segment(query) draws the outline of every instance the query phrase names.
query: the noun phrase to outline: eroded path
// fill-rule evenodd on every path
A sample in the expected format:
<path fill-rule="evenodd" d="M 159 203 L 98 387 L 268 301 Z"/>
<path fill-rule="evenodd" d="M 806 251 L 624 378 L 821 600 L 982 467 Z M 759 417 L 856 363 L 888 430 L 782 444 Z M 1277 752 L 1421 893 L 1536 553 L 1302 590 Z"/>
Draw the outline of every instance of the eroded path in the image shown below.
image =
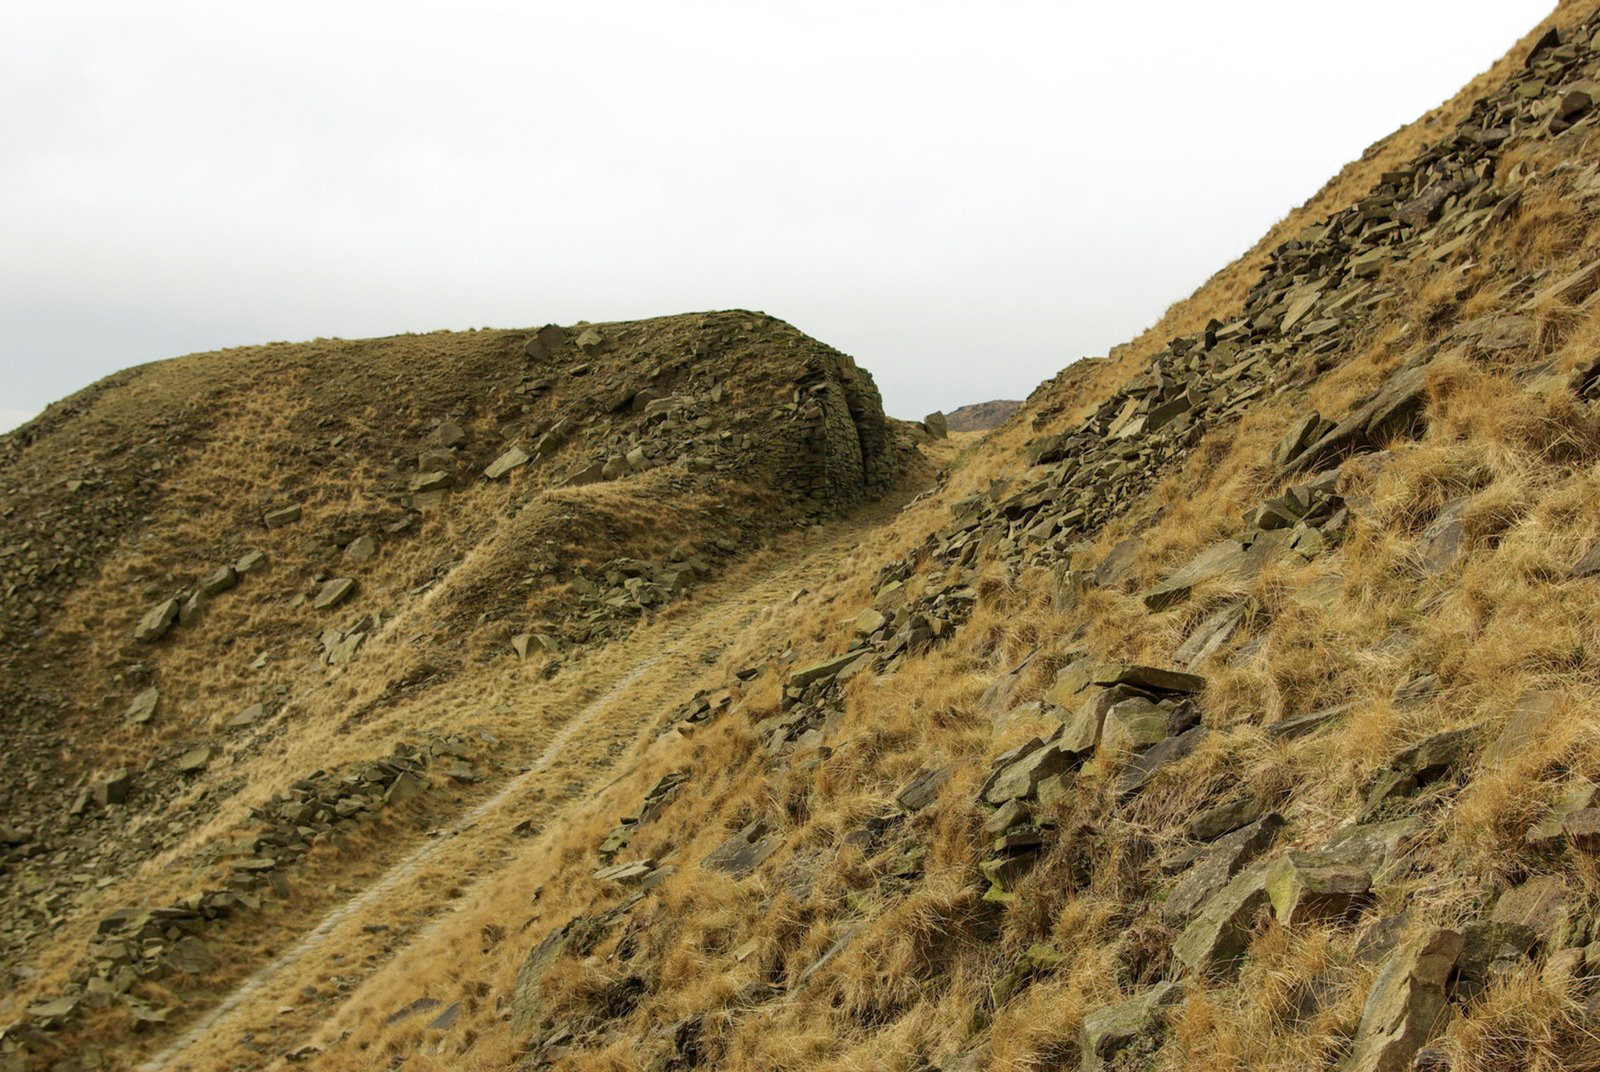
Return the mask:
<path fill-rule="evenodd" d="M 316 924 L 140 1065 L 146 1072 L 261 1067 L 299 1049 L 364 980 L 470 900 L 470 890 L 515 851 L 518 823 L 541 829 L 560 823 L 566 811 L 622 774 L 625 761 L 696 688 L 707 686 L 706 670 L 761 623 L 766 609 L 829 577 L 869 533 L 893 516 L 899 503 L 886 502 L 852 517 L 793 537 L 793 552 L 739 568 L 698 592 L 692 607 L 636 629 L 629 637 L 591 656 L 582 671 L 591 698 L 538 742 L 515 754 L 494 757 L 509 777 L 478 804 L 432 831 L 422 843 L 374 880 L 342 900 Z"/>

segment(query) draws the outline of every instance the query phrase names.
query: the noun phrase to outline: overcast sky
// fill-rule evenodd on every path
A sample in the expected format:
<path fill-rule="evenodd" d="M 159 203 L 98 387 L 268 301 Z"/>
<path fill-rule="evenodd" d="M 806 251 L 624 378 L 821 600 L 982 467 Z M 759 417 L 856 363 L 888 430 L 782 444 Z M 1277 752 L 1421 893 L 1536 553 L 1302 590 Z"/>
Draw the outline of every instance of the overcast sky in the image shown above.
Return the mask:
<path fill-rule="evenodd" d="M 250 4 L 159 0 L 0 3 L 0 429 L 111 371 L 150 359 L 271 340 L 631 318 L 717 308 L 762 309 L 851 354 L 875 373 L 892 414 L 908 417 L 996 397 L 1019 397 L 1069 362 L 1135 335 L 1375 140 L 1447 98 L 1550 10 L 1553 0 L 1298 0 L 967 2 L 863 0 L 369 3 L 289 0 Z"/>

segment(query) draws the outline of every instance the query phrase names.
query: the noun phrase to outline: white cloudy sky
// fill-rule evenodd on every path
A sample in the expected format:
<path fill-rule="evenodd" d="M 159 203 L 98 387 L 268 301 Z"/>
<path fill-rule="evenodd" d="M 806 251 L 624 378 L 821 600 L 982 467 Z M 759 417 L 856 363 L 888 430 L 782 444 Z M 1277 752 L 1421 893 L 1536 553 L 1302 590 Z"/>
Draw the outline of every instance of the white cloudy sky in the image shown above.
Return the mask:
<path fill-rule="evenodd" d="M 1069 361 L 1131 337 L 1369 144 L 1449 96 L 1548 12 L 1553 0 L 1235 0 L 1168 2 L 871 0 L 606 2 L 277 0 L 249 5 L 195 0 L 18 0 L 0 6 L 0 428 L 113 370 L 145 360 L 254 341 L 629 318 L 729 306 L 765 310 L 852 354 L 876 373 L 891 412 L 902 416 L 1025 392 Z"/>

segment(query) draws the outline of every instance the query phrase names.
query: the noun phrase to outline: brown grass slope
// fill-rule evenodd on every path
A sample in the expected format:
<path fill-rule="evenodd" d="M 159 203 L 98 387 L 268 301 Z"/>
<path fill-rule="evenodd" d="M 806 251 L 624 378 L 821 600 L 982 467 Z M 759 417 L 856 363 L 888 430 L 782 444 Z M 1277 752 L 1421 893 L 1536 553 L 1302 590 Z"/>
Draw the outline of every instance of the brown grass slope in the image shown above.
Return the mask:
<path fill-rule="evenodd" d="M 171 905 L 224 884 L 229 842 L 250 826 L 249 812 L 307 775 L 385 756 L 398 744 L 474 734 L 480 777 L 533 748 L 603 687 L 604 670 L 568 672 L 679 602 L 786 530 L 884 493 L 904 459 L 869 378 L 845 356 L 764 315 L 733 311 L 618 324 L 251 347 L 157 363 L 110 377 L 0 440 L 0 550 L 8 564 L 0 684 L 8 714 L 0 730 L 9 775 L 0 784 L 6 856 L 0 868 L 0 941 L 12 974 L 8 1010 L 16 1015 L 37 995 L 81 988 L 95 922 L 113 907 Z M 350 874 L 375 866 L 415 833 L 312 852 L 328 889 L 275 910 L 285 918 L 250 928 L 255 944 L 301 926 Z M 154 644 L 133 641 L 132 629 L 149 607 L 253 550 L 265 554 L 265 568 L 248 574 Z M 412 827 L 466 807 L 489 787 L 447 780 L 402 822 Z M 328 611 L 307 603 L 333 575 L 356 579 L 355 595 Z M 129 701 L 151 686 L 160 692 L 153 720 L 127 724 Z M 479 474 L 513 446 L 533 457 L 497 481 Z M 94 791 L 120 770 L 132 784 L 127 802 L 102 804 Z M 200 744 L 217 751 L 203 772 L 180 774 L 175 758 Z M 224 934 L 229 972 L 247 969 L 258 954 Z M 352 657 L 327 658 L 335 636 L 364 637 Z M 295 523 L 270 528 L 263 515 L 289 504 L 301 508 Z M 603 463 L 605 480 L 564 486 L 570 473 Z M 453 491 L 426 491 L 440 470 L 453 477 Z M 451 690 L 464 673 L 472 678 L 472 701 Z M 178 1007 L 201 1004 L 226 971 Z M 234 717 L 259 703 L 254 721 Z"/>

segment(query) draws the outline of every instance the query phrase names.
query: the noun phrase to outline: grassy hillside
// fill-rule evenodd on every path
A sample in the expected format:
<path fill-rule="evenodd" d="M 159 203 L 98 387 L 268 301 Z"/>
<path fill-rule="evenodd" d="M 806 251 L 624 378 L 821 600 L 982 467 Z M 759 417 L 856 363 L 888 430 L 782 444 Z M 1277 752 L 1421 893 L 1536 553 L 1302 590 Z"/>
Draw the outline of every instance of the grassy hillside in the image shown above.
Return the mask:
<path fill-rule="evenodd" d="M 28 939 L 16 1006 L 32 1009 L 2 1043 L 18 1066 L 574 1069 L 1567 1069 L 1600 1068 L 1598 738 L 1600 590 L 1600 320 L 1599 10 L 1565 4 L 1456 98 L 1380 143 L 1137 341 L 1063 370 L 991 436 L 931 440 L 873 417 L 854 368 L 822 354 L 838 405 L 787 395 L 799 419 L 855 433 L 860 463 L 821 512 L 783 464 L 630 468 L 621 480 L 568 489 L 483 483 L 458 513 L 422 514 L 427 554 L 393 549 L 371 579 L 403 607 L 347 667 L 304 667 L 264 743 L 230 748 L 232 786 L 209 780 L 161 817 L 193 815 L 200 831 L 156 854 Z M 121 534 L 56 611 L 67 624 L 19 646 L 40 696 L 115 664 L 84 607 L 125 589 L 200 504 L 198 485 L 144 463 L 127 491 L 173 504 L 148 541 Z M 101 910 L 133 896 L 164 905 L 275 852 L 273 893 L 192 942 L 161 918 L 138 936 L 178 955 L 163 973 L 119 975 L 119 934 L 88 944 Z M 615 566 L 619 555 L 712 566 L 690 591 L 612 628 L 596 593 L 674 586 Z M 362 812 L 299 852 L 287 809 L 341 806 Z M 795 375 L 786 364 L 745 397 L 754 449 Z M 296 443 L 282 412 L 258 413 L 236 442 Z M 586 423 L 596 460 L 633 441 L 597 407 Z M 97 442 L 89 425 L 51 435 L 50 414 L 22 433 L 65 452 Z M 300 477 L 326 519 L 349 507 L 314 465 Z M 272 506 L 243 444 L 228 453 L 261 511 Z M 204 694 L 229 717 L 247 695 L 230 672 Z M 110 689 L 80 747 L 108 757 Z M 160 426 L 178 450 L 216 412 Z M 74 402 L 94 409 L 128 397 L 135 378 Z M 6 878 L 23 892 L 41 856 L 19 856 Z M 295 568 L 303 594 L 323 591 L 310 555 Z M 321 766 L 355 793 L 295 782 Z M 239 848 L 248 801 L 267 832 Z M 408 745 L 374 780 L 356 771 Z M 560 403 L 607 397 L 588 381 Z M 649 346 L 605 371 L 620 382 Z"/>

